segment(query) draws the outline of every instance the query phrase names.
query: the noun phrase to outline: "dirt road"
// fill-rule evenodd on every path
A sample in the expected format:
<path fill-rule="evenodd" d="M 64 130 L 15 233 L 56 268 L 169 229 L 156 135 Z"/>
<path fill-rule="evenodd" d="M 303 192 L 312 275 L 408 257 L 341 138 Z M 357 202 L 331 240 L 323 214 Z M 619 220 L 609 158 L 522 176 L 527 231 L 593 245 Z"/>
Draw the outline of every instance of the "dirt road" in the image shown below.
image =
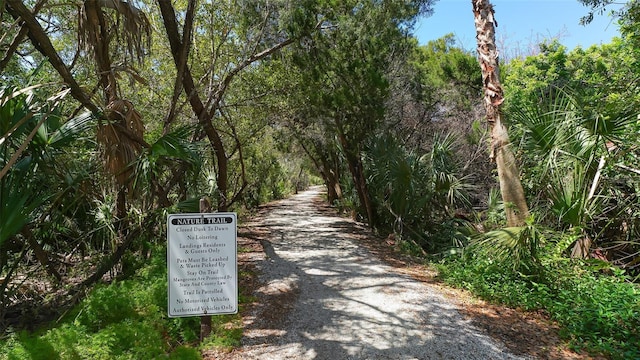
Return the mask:
<path fill-rule="evenodd" d="M 439 288 L 399 273 L 392 267 L 382 262 L 357 240 L 368 231 L 349 219 L 319 211 L 318 204 L 321 188 L 316 187 L 279 203 L 247 226 L 248 233 L 261 238 L 266 257 L 254 260 L 260 272 L 260 286 L 256 292 L 258 305 L 245 318 L 245 329 L 242 348 L 222 356 L 227 359 L 507 359 L 523 358 L 509 353 L 505 347 L 474 326 L 458 312 L 456 302 L 439 292 Z"/>

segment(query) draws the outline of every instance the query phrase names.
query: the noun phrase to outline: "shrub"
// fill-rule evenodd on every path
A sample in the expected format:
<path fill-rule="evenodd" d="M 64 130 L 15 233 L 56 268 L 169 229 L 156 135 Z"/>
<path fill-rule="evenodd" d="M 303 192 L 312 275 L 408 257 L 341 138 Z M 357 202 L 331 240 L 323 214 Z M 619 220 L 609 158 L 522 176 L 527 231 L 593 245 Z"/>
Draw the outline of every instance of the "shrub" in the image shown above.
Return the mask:
<path fill-rule="evenodd" d="M 466 289 L 488 300 L 527 310 L 544 309 L 562 328 L 561 335 L 570 341 L 573 347 L 595 353 L 603 353 L 614 359 L 640 358 L 640 332 L 640 287 L 636 284 L 630 283 L 622 273 L 603 274 L 587 262 L 558 258 L 542 258 L 540 271 L 536 276 L 523 274 L 507 262 L 493 260 L 481 253 L 466 252 L 463 256 L 453 256 L 446 258 L 438 265 L 441 278 L 449 284 Z"/>

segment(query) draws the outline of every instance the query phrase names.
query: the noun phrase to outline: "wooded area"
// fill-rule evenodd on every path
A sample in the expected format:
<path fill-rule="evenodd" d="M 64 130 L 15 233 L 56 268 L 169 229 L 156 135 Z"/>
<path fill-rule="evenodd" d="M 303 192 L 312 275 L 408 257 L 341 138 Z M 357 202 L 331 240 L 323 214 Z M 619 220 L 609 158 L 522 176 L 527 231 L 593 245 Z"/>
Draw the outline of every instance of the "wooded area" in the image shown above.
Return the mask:
<path fill-rule="evenodd" d="M 282 198 L 311 184 L 325 184 L 330 204 L 367 224 L 382 238 L 393 237 L 398 248 L 442 264 L 443 277 L 500 302 L 511 298 L 491 287 L 506 282 L 515 307 L 573 309 L 576 295 L 565 288 L 590 288 L 591 306 L 576 317 L 596 316 L 589 324 L 551 314 L 563 326 L 579 328 L 568 336 L 614 358 L 639 356 L 640 293 L 640 89 L 640 3 L 632 0 L 616 15 L 622 33 L 609 44 L 568 50 L 558 38 L 539 44 L 539 52 L 501 62 L 495 47 L 494 11 L 489 0 L 470 0 L 468 18 L 476 24 L 479 51 L 471 53 L 456 46 L 453 34 L 421 46 L 411 33 L 416 17 L 431 15 L 435 0 L 360 1 L 356 0 L 244 1 L 0 0 L 0 329 L 3 337 L 55 320 L 88 295 L 94 285 L 128 278 L 155 261 L 154 254 L 165 252 L 167 213 L 197 212 L 199 198 L 208 196 L 217 211 L 236 211 L 242 218 L 267 201 Z M 610 0 L 577 0 L 585 5 L 585 23 L 609 4 Z M 493 286 L 472 281 L 468 277 L 482 278 Z M 513 295 L 536 292 L 540 298 Z"/>

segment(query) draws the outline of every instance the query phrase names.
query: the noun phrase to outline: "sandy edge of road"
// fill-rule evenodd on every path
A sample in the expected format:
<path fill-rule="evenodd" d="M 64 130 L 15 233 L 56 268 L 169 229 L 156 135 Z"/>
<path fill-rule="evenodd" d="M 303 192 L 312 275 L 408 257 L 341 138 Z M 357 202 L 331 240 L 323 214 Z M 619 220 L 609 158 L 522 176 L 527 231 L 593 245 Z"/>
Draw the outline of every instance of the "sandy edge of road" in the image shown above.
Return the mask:
<path fill-rule="evenodd" d="M 557 336 L 557 330 L 535 314 L 525 314 L 472 299 L 463 292 L 443 287 L 434 280 L 434 272 L 393 250 L 391 242 L 375 237 L 361 224 L 340 216 L 322 200 L 322 187 L 314 187 L 290 198 L 269 204 L 239 229 L 239 246 L 244 249 L 239 255 L 239 266 L 255 270 L 260 276 L 241 279 L 240 289 L 257 300 L 242 311 L 244 329 L 241 347 L 228 352 L 213 349 L 204 353 L 204 359 L 521 359 L 533 358 L 556 359 L 589 359 L 566 351 Z"/>

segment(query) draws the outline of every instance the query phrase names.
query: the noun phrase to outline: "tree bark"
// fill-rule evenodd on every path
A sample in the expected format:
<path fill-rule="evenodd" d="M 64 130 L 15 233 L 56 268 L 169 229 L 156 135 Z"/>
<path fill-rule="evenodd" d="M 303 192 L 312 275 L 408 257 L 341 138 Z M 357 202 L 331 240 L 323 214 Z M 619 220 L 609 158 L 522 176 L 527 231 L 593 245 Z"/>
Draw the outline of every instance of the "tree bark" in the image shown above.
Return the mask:
<path fill-rule="evenodd" d="M 472 0 L 472 4 L 476 29 L 478 58 L 482 73 L 484 93 L 484 99 L 487 121 L 491 136 L 491 151 L 490 158 L 496 162 L 502 198 L 504 203 L 508 226 L 523 226 L 529 214 L 528 208 L 519 176 L 519 172 L 515 157 L 509 139 L 507 129 L 501 118 L 500 106 L 504 100 L 500 79 L 498 53 L 495 41 L 495 28 L 497 24 L 494 17 L 494 9 L 489 0 Z"/>
<path fill-rule="evenodd" d="M 227 189 L 227 184 L 228 162 L 223 142 L 218 132 L 213 125 L 211 115 L 207 110 L 199 95 L 198 95 L 196 86 L 189 68 L 187 62 L 182 60 L 188 56 L 189 50 L 183 47 L 188 45 L 181 42 L 175 12 L 171 3 L 167 1 L 158 0 L 158 4 L 162 15 L 166 33 L 170 44 L 171 50 L 178 72 L 182 74 L 182 85 L 192 108 L 209 141 L 212 148 L 218 164 L 218 173 L 216 177 L 216 182 L 219 194 L 217 207 L 219 211 L 227 211 L 227 205 L 226 197 Z"/>
<path fill-rule="evenodd" d="M 70 87 L 72 96 L 84 106 L 95 114 L 100 113 L 100 109 L 91 101 L 89 96 L 84 92 L 60 57 L 46 34 L 31 11 L 19 0 L 7 0 L 6 5 L 8 11 L 14 19 L 22 19 L 23 25 L 29 29 L 28 36 L 35 48 L 46 57 L 53 67 L 60 75 L 65 83 Z"/>
<path fill-rule="evenodd" d="M 338 136 L 344 151 L 345 156 L 349 167 L 360 202 L 367 216 L 368 223 L 370 228 L 374 228 L 376 224 L 375 221 L 375 210 L 371 201 L 364 173 L 364 168 L 362 163 L 360 151 L 354 148 L 348 140 L 344 132 L 342 124 L 340 120 L 336 119 L 336 124 L 338 131 Z"/>

